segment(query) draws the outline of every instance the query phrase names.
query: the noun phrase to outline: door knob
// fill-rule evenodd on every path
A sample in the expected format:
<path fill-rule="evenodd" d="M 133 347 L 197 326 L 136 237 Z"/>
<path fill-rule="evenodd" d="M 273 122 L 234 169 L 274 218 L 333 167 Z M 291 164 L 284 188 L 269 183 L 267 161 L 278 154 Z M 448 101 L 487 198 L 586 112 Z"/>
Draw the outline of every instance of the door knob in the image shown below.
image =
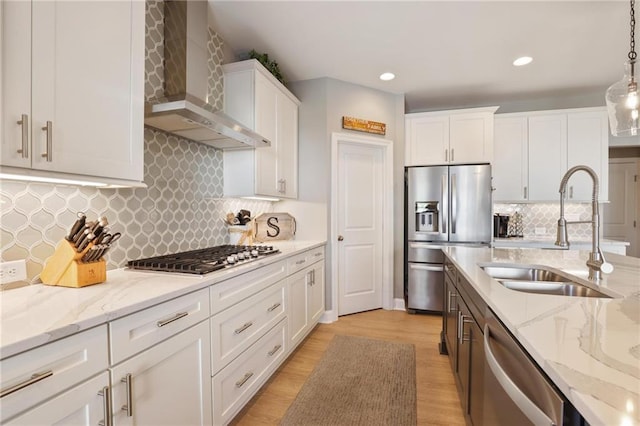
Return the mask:
<path fill-rule="evenodd" d="M 344 239 L 345 238 L 341 235 L 338 236 L 338 241 L 343 241 Z"/>

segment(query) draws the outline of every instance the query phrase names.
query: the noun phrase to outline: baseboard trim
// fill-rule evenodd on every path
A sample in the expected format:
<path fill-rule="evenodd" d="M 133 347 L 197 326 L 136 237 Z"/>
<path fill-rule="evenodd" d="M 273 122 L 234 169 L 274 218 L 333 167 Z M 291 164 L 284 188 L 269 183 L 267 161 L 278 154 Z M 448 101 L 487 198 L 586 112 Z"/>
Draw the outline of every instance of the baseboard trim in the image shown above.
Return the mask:
<path fill-rule="evenodd" d="M 337 314 L 332 310 L 328 310 L 323 313 L 318 322 L 321 323 L 328 324 L 337 321 Z"/>
<path fill-rule="evenodd" d="M 394 310 L 402 310 L 402 311 L 406 310 L 405 307 L 405 302 L 403 298 L 395 298 L 394 301 Z"/>

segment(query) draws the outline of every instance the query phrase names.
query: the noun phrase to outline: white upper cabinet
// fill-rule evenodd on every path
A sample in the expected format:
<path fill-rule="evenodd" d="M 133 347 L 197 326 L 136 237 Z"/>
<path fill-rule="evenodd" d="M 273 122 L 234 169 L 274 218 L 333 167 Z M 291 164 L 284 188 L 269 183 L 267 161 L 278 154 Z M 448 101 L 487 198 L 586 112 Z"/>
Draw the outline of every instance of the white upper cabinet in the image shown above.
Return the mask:
<path fill-rule="evenodd" d="M 523 201 L 528 198 L 527 188 L 528 170 L 528 121 L 526 117 L 517 117 L 503 118 L 498 114 L 494 121 L 494 158 L 492 164 L 493 180 L 492 184 L 494 188 L 493 199 L 498 200 Z"/>
<path fill-rule="evenodd" d="M 529 139 L 528 152 L 529 158 L 528 162 L 529 168 L 529 200 L 551 201 L 559 199 L 559 187 L 562 176 L 566 171 L 567 123 L 566 114 L 550 114 L 548 115 L 538 115 L 529 117 Z"/>
<path fill-rule="evenodd" d="M 411 166 L 443 164 L 480 163 L 491 162 L 493 158 L 493 116 L 498 107 L 489 107 L 422 113 L 405 114 L 405 123 L 406 140 L 405 145 L 405 166 Z"/>
<path fill-rule="evenodd" d="M 608 200 L 608 118 L 607 112 L 603 109 L 581 112 L 575 112 L 567 114 L 568 124 L 567 169 L 577 165 L 585 165 L 593 169 L 599 178 L 599 200 L 603 201 Z M 593 187 L 592 179 L 585 172 L 578 172 L 570 178 L 568 185 L 568 200 L 580 200 L 584 201 L 592 199 Z"/>
<path fill-rule="evenodd" d="M 87 2 L 51 1 L 17 2 L 2 2 L 2 142 L 2 165 L 24 169 L 118 179 L 141 182 L 143 178 L 144 48 L 145 3 L 140 1 Z"/>
<path fill-rule="evenodd" d="M 227 114 L 269 140 L 272 145 L 264 148 L 231 150 L 224 151 L 224 196 L 240 197 L 253 195 L 278 198 L 298 198 L 298 112 L 299 100 L 267 71 L 257 60 L 248 60 L 240 62 L 224 65 L 224 109 Z"/>
<path fill-rule="evenodd" d="M 521 201 L 558 201 L 560 182 L 567 170 L 576 165 L 585 165 L 592 168 L 599 177 L 599 201 L 608 201 L 608 125 L 606 109 L 598 107 L 577 109 L 542 111 L 497 115 L 495 119 L 495 128 L 493 173 L 494 201 L 516 202 Z M 585 172 L 578 172 L 569 179 L 566 195 L 568 201 L 584 202 L 591 201 L 593 186 L 591 178 Z"/>

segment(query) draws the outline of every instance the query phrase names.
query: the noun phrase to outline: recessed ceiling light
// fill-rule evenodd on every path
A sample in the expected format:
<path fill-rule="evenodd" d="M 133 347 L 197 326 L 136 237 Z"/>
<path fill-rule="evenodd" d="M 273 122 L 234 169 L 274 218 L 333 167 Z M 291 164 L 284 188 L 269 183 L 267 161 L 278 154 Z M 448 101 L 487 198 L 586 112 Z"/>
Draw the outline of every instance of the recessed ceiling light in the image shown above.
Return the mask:
<path fill-rule="evenodd" d="M 394 79 L 395 77 L 394 73 L 386 72 L 382 74 L 381 74 L 379 78 L 384 81 L 389 81 Z"/>
<path fill-rule="evenodd" d="M 517 58 L 517 59 L 513 61 L 513 65 L 516 66 L 521 66 L 526 65 L 532 62 L 533 58 L 528 56 L 522 56 L 524 57 Z"/>

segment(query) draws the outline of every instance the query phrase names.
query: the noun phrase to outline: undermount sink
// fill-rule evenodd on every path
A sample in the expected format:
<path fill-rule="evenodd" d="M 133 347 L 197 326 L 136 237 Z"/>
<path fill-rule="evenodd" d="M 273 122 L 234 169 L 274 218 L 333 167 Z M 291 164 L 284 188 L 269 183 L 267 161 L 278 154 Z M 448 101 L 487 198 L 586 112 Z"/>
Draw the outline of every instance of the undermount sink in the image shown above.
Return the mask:
<path fill-rule="evenodd" d="M 480 267 L 489 275 L 505 287 L 512 290 L 530 293 L 568 296 L 587 297 L 611 298 L 611 296 L 581 284 L 568 276 L 540 267 L 508 266 L 496 266 L 489 265 Z"/>

